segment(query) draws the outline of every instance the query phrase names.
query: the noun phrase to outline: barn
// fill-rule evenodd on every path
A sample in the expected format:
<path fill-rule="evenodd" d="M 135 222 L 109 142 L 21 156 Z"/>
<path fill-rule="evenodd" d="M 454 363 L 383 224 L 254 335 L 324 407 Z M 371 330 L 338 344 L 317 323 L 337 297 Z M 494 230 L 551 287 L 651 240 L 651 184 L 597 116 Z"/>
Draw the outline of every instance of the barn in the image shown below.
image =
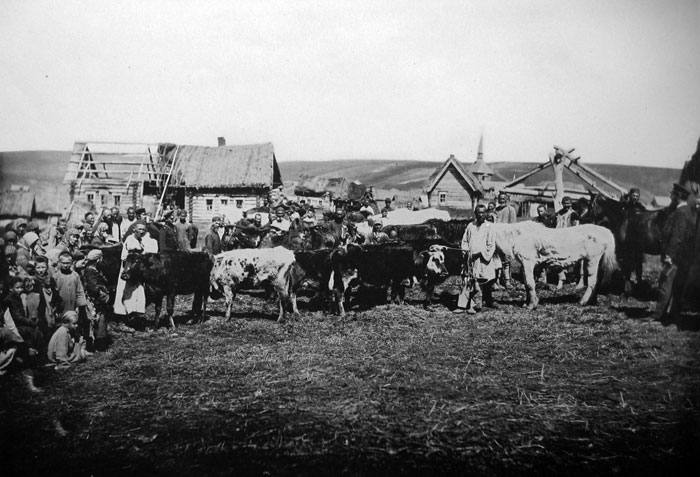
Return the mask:
<path fill-rule="evenodd" d="M 444 208 L 473 209 L 477 202 L 484 196 L 486 192 L 479 179 L 462 164 L 454 155 L 450 155 L 447 159 L 429 178 L 424 189 L 424 194 L 428 200 L 428 207 Z"/>
<path fill-rule="evenodd" d="M 159 150 L 166 164 L 172 164 L 172 170 L 167 184 L 164 203 L 170 201 L 187 210 L 192 222 L 199 224 L 210 223 L 213 216 L 224 216 L 232 222 L 239 220 L 242 216 L 243 211 L 256 207 L 262 206 L 270 191 L 282 184 L 281 175 L 276 159 L 272 142 L 261 144 L 211 147 L 168 144 L 161 144 Z"/>

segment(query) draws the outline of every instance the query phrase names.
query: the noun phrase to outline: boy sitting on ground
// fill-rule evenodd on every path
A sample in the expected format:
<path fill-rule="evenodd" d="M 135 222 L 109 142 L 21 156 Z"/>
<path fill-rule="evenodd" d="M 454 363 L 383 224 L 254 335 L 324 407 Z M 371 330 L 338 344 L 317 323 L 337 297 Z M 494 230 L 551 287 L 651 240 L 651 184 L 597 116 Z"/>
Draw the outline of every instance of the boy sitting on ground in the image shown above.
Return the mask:
<path fill-rule="evenodd" d="M 49 343 L 47 356 L 50 362 L 56 364 L 58 368 L 65 368 L 69 367 L 71 363 L 76 363 L 84 361 L 92 353 L 88 353 L 85 348 L 85 341 L 83 337 L 76 343 L 73 335 L 75 334 L 78 326 L 78 313 L 74 311 L 68 311 L 63 314 L 62 321 L 62 326 L 58 328 L 52 337 Z"/>

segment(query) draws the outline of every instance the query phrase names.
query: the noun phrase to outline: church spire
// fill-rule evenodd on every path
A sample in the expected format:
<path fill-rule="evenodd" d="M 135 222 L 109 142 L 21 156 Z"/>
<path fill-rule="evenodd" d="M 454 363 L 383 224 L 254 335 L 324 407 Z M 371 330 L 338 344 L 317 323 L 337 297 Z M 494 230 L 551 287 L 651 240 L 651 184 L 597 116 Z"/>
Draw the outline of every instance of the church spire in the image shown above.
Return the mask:
<path fill-rule="evenodd" d="M 477 157 L 476 161 L 479 162 L 483 162 L 483 133 L 482 131 L 480 138 L 478 148 Z"/>

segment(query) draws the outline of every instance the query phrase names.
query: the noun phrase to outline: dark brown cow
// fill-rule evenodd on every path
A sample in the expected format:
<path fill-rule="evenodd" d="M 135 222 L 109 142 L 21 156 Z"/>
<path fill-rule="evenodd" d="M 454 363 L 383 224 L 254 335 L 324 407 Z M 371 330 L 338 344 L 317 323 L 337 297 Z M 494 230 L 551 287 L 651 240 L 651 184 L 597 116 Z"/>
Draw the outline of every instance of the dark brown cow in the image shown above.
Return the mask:
<path fill-rule="evenodd" d="M 159 323 L 163 296 L 167 297 L 168 327 L 174 327 L 173 319 L 175 295 L 183 295 L 194 294 L 192 310 L 193 321 L 198 321 L 202 319 L 206 306 L 206 302 L 209 295 L 209 280 L 213 262 L 209 254 L 204 252 L 164 251 L 159 254 L 142 254 L 132 253 L 127 256 L 121 276 L 125 281 L 140 282 L 145 286 L 147 301 L 155 304 L 155 322 L 157 327 Z"/>

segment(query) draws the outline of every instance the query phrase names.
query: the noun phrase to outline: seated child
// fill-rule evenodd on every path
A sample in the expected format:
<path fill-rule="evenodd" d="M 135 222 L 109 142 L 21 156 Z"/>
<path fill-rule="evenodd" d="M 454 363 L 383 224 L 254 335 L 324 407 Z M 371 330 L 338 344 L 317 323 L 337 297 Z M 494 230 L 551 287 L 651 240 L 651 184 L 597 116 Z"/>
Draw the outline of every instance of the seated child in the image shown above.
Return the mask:
<path fill-rule="evenodd" d="M 77 330 L 78 322 L 78 313 L 74 311 L 66 311 L 62 317 L 62 324 L 53 335 L 49 343 L 47 356 L 50 362 L 57 364 L 57 368 L 62 368 L 69 367 L 71 363 L 83 362 L 88 355 L 92 355 L 85 350 L 85 340 L 81 337 L 79 342 L 76 343 L 73 336 Z"/>

